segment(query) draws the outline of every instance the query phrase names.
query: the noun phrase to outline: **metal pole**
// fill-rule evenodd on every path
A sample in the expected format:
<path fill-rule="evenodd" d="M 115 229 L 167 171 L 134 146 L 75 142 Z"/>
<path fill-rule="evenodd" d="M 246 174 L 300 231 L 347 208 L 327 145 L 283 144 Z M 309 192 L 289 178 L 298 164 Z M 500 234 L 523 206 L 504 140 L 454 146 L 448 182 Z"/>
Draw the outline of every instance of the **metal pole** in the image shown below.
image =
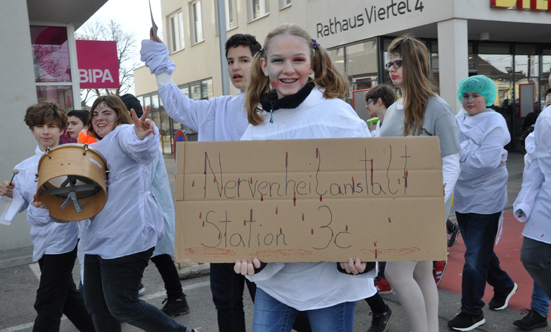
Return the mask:
<path fill-rule="evenodd" d="M 225 0 L 217 0 L 218 7 L 217 5 L 218 12 L 217 12 L 219 36 L 220 52 L 221 75 L 222 85 L 222 91 L 223 95 L 230 95 L 229 77 L 226 58 L 225 55 L 225 45 L 227 38 L 226 28 L 225 5 Z"/>

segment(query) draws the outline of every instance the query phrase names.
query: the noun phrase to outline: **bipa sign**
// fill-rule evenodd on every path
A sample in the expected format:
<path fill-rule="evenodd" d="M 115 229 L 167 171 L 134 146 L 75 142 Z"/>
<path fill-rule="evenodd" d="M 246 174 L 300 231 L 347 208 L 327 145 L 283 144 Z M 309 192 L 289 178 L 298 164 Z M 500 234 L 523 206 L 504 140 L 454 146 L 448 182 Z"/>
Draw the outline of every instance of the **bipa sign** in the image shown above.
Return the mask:
<path fill-rule="evenodd" d="M 119 77 L 119 68 L 116 41 L 101 41 L 77 40 L 76 43 L 79 73 L 80 88 L 84 89 L 105 88 L 120 88 Z"/>
<path fill-rule="evenodd" d="M 551 11 L 551 0 L 490 0 L 491 6 L 493 8 L 519 9 L 519 10 L 523 9 L 541 11 Z"/>

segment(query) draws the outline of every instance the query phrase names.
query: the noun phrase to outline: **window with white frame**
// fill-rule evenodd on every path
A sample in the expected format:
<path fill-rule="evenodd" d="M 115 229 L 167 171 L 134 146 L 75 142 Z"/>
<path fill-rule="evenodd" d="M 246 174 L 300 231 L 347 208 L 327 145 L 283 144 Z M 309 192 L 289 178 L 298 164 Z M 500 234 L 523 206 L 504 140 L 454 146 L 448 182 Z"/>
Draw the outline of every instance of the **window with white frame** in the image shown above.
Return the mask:
<path fill-rule="evenodd" d="M 237 27 L 237 9 L 236 0 L 226 0 L 226 10 L 225 8 L 226 14 L 226 20 L 227 30 Z"/>
<path fill-rule="evenodd" d="M 191 25 L 192 33 L 192 43 L 195 44 L 200 42 L 204 40 L 203 12 L 202 11 L 202 1 L 195 1 L 190 4 Z"/>
<path fill-rule="evenodd" d="M 281 9 L 283 9 L 291 5 L 291 0 L 279 0 L 280 8 Z"/>
<path fill-rule="evenodd" d="M 225 10 L 226 30 L 228 31 L 232 29 L 237 27 L 237 9 L 236 0 L 225 0 Z M 217 19 L 215 20 L 216 30 L 216 34 L 218 37 L 219 29 L 219 20 Z M 214 0 L 215 10 L 215 15 L 217 18 L 218 8 L 218 1 Z"/>
<path fill-rule="evenodd" d="M 256 19 L 264 16 L 268 14 L 269 13 L 269 9 L 268 0 L 248 0 L 248 11 L 249 21 L 252 21 Z"/>
<path fill-rule="evenodd" d="M 172 52 L 175 52 L 184 49 L 185 45 L 184 38 L 184 29 L 183 14 L 181 10 L 175 14 L 169 17 L 170 33 L 169 35 L 171 48 Z"/>

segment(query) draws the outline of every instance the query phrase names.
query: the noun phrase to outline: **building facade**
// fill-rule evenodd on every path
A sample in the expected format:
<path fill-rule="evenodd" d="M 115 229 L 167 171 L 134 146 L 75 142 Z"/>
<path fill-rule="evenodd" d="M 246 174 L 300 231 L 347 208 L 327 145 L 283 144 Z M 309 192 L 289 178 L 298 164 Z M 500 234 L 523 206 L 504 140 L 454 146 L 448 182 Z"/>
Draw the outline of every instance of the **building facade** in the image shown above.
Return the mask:
<path fill-rule="evenodd" d="M 543 104 L 551 65 L 551 0 L 350 0 L 343 2 L 328 0 L 225 0 L 226 34 L 245 33 L 254 34 L 261 43 L 270 30 L 281 23 L 296 23 L 303 27 L 324 47 L 329 50 L 340 71 L 350 80 L 350 91 L 347 99 L 363 119 L 369 116 L 364 109 L 363 97 L 365 90 L 379 84 L 393 85 L 383 67 L 388 60 L 386 51 L 393 38 L 405 34 L 419 38 L 425 42 L 431 53 L 435 84 L 440 94 L 457 112 L 462 107 L 455 94 L 460 80 L 470 75 L 481 74 L 487 75 L 495 81 L 499 91 L 494 107 L 506 118 L 513 139 L 508 149 L 519 150 L 523 119 L 530 112 L 540 110 Z M 216 1 L 198 0 L 161 0 L 164 40 L 177 67 L 172 80 L 191 98 L 209 98 L 222 94 Z M 173 153 L 173 139 L 175 131 L 183 128 L 180 124 L 168 118 L 156 91 L 155 79 L 144 66 L 135 71 L 136 93 L 145 105 L 152 105 L 154 119 L 163 134 L 162 148 L 165 154 Z"/>
<path fill-rule="evenodd" d="M 74 31 L 96 12 L 108 0 L 77 0 L 67 1 L 45 0 L 1 1 L 0 20 L 0 45 L 0 96 L 3 106 L 0 110 L 2 117 L 0 124 L 0 160 L 1 180 L 9 180 L 13 166 L 35 153 L 36 141 L 29 133 L 29 129 L 23 121 L 27 107 L 40 101 L 56 101 L 65 107 L 68 112 L 75 105 L 80 105 L 78 74 Z M 32 246 L 29 235 L 30 228 L 24 214 L 20 214 L 10 226 L 0 225 L 0 268 L 31 261 Z"/>

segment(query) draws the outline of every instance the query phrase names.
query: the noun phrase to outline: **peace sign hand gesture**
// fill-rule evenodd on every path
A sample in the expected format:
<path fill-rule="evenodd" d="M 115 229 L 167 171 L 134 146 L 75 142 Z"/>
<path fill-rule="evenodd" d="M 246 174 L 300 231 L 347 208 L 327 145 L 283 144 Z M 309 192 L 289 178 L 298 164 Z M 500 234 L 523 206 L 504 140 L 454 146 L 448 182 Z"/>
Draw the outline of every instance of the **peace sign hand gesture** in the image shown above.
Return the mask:
<path fill-rule="evenodd" d="M 146 106 L 141 118 L 138 118 L 133 108 L 130 110 L 134 121 L 135 127 L 134 126 L 135 132 L 139 139 L 142 140 L 150 134 L 155 134 L 154 124 L 152 120 L 147 119 L 148 114 L 150 110 L 150 106 Z"/>

